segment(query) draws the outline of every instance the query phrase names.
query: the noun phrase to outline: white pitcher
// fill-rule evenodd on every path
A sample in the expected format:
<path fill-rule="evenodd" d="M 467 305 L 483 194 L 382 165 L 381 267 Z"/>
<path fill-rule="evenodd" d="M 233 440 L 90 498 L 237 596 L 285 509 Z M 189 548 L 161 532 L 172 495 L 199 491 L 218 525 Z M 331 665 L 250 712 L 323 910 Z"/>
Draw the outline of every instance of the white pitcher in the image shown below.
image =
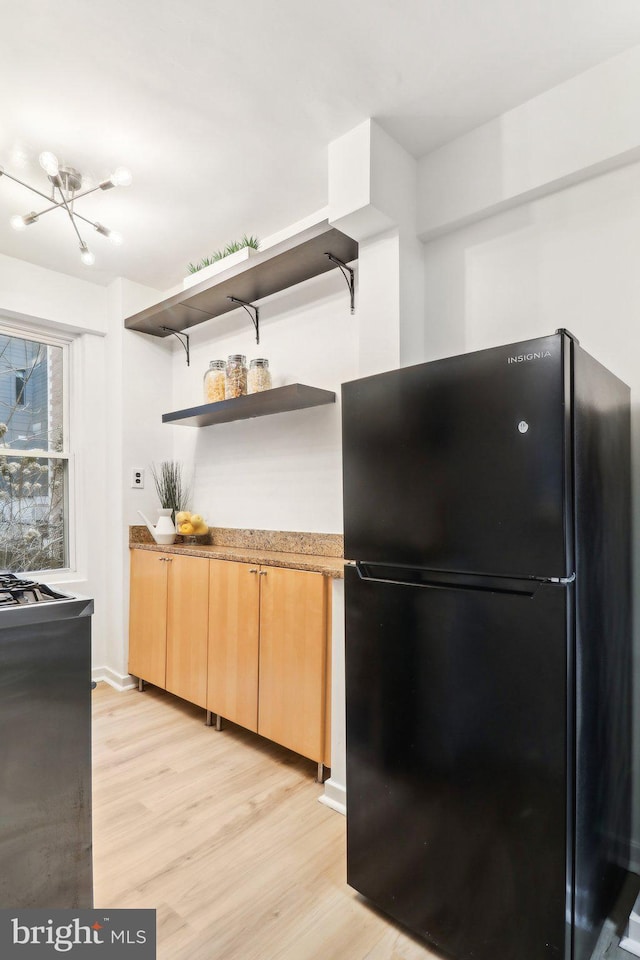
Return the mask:
<path fill-rule="evenodd" d="M 176 538 L 176 529 L 171 519 L 172 509 L 159 509 L 159 518 L 157 524 L 153 525 L 141 511 L 138 511 L 154 539 L 156 543 L 163 545 L 169 545 L 174 543 Z"/>

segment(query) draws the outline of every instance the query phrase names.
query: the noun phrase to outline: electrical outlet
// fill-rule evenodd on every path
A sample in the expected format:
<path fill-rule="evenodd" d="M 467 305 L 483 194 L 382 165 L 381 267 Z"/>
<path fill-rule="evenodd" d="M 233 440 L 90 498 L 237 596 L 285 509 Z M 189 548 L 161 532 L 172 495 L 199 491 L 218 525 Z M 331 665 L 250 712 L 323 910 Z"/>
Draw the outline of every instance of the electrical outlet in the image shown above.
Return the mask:
<path fill-rule="evenodd" d="M 137 489 L 144 489 L 144 468 L 132 468 L 131 475 L 131 487 Z"/>

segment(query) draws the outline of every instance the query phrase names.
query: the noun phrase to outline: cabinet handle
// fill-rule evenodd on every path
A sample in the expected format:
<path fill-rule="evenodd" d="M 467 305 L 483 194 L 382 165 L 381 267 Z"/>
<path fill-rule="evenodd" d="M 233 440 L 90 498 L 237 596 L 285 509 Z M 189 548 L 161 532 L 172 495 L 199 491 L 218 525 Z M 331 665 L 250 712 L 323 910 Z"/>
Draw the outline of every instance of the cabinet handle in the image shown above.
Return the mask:
<path fill-rule="evenodd" d="M 173 562 L 173 558 L 165 558 L 166 560 L 166 562 Z"/>
<path fill-rule="evenodd" d="M 260 576 L 265 576 L 267 575 L 267 571 L 262 570 L 258 572 Z"/>
<path fill-rule="evenodd" d="M 257 568 L 250 568 L 249 571 L 249 573 L 254 574 L 258 573 L 258 572 Z"/>

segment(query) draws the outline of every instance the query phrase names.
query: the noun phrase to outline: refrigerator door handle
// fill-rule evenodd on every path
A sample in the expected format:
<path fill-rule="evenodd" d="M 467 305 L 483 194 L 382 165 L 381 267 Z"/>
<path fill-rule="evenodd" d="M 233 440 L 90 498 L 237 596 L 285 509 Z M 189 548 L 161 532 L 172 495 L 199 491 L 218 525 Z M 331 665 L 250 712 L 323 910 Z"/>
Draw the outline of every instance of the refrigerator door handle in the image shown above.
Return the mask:
<path fill-rule="evenodd" d="M 440 571 L 357 561 L 354 566 L 360 579 L 367 582 L 415 586 L 433 589 L 464 590 L 483 591 L 521 595 L 530 598 L 534 596 L 543 581 L 534 579 L 512 578 L 478 574 L 456 573 L 448 571 Z"/>

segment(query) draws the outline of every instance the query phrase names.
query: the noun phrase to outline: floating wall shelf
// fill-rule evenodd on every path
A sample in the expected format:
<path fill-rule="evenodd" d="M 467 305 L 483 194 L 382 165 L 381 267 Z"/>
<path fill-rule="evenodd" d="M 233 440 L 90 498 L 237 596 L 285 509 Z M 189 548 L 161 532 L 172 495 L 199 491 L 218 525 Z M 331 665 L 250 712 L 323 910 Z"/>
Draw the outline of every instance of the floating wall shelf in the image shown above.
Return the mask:
<path fill-rule="evenodd" d="M 281 242 L 222 272 L 125 319 L 125 328 L 161 337 L 169 336 L 172 332 L 184 330 L 239 308 L 231 298 L 250 304 L 325 272 L 336 269 L 335 259 L 347 264 L 358 257 L 358 243 L 324 221 Z"/>
<path fill-rule="evenodd" d="M 162 415 L 162 422 L 177 425 L 200 427 L 296 410 L 335 402 L 336 394 L 330 391 L 296 383 L 258 393 L 202 405 Z"/>

